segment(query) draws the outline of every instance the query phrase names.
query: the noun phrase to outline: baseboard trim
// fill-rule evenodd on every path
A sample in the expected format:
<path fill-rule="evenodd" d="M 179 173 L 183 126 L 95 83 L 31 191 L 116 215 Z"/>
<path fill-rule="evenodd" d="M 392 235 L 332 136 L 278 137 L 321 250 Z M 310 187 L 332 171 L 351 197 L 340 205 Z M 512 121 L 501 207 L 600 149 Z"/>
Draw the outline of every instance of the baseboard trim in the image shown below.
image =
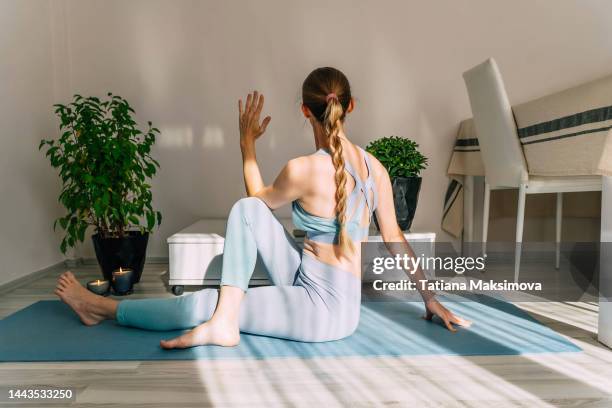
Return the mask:
<path fill-rule="evenodd" d="M 67 261 L 61 261 L 57 263 L 45 268 L 33 272 L 0 285 L 0 295 L 11 291 L 17 288 L 32 282 L 38 279 L 47 274 L 54 272 L 61 272 L 65 270 L 67 266 Z"/>
<path fill-rule="evenodd" d="M 74 258 L 61 261 L 48 267 L 33 272 L 0 285 L 0 295 L 11 291 L 19 287 L 32 282 L 42 277 L 47 274 L 54 272 L 58 273 L 70 268 L 75 268 L 82 265 L 89 266 L 98 264 L 96 258 Z M 146 264 L 168 264 L 170 258 L 166 257 L 146 257 Z"/>
<path fill-rule="evenodd" d="M 145 261 L 145 264 L 165 264 L 169 263 L 169 259 L 166 255 L 166 257 L 161 256 L 163 257 L 147 257 Z M 96 258 L 80 258 L 77 260 L 75 260 L 79 263 L 76 265 L 85 265 L 89 266 L 98 264 Z"/>

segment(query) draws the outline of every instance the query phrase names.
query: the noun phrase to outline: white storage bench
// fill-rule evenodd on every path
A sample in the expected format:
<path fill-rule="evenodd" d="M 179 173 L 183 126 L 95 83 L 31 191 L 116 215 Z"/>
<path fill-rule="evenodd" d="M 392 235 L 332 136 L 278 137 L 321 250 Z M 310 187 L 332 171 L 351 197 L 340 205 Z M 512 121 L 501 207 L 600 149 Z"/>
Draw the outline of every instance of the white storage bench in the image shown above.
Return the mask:
<path fill-rule="evenodd" d="M 224 239 L 222 235 L 225 230 L 226 219 L 205 219 L 197 222 L 171 236 L 167 240 L 169 248 L 169 283 L 175 296 L 182 294 L 185 285 L 216 285 L 220 283 Z M 434 256 L 435 233 L 405 233 L 407 240 L 412 243 L 419 243 L 419 255 Z M 266 269 L 258 259 L 250 284 L 255 285 L 269 284 Z M 373 230 L 368 240 L 375 242 L 381 242 L 381 237 Z M 290 232 L 292 229 L 291 222 L 288 218 L 280 220 Z M 405 278 L 401 271 L 397 275 L 398 280 Z M 372 276 L 364 276 L 365 281 L 372 280 Z M 434 271 L 425 271 L 430 278 Z M 296 241 L 301 242 L 300 237 Z"/>
<path fill-rule="evenodd" d="M 169 250 L 169 283 L 175 296 L 182 294 L 185 285 L 216 285 L 220 283 L 224 239 L 222 235 L 225 231 L 226 219 L 203 219 L 174 234 L 167 239 Z M 262 264 L 258 261 L 250 283 L 254 285 L 268 283 L 268 276 Z"/>

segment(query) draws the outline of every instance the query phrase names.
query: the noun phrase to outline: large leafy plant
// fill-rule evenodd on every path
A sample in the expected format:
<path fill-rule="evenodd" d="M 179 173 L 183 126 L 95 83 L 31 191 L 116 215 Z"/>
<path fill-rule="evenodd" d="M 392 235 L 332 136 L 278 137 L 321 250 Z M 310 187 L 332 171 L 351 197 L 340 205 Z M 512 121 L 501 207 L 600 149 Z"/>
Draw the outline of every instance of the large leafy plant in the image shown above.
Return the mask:
<path fill-rule="evenodd" d="M 378 159 L 387 170 L 391 179 L 401 177 L 418 177 L 422 169 L 426 168 L 428 159 L 418 151 L 419 145 L 412 140 L 396 136 L 391 136 L 378 139 L 370 143 L 365 149 Z"/>
<path fill-rule="evenodd" d="M 161 213 L 152 208 L 151 186 L 146 181 L 156 174 L 159 163 L 151 157 L 151 149 L 159 132 L 149 121 L 145 131 L 140 131 L 133 117 L 135 112 L 124 98 L 109 93 L 106 99 L 76 95 L 69 105 L 54 104 L 56 114 L 60 121 L 61 134 L 58 139 L 42 140 L 38 149 L 45 148 L 52 167 L 57 169 L 63 185 L 58 199 L 68 212 L 55 221 L 54 228 L 59 224 L 65 232 L 60 248 L 63 253 L 79 241 L 83 241 L 88 227 L 92 225 L 102 238 L 123 237 L 131 230 L 138 230 L 142 233 L 148 232 L 161 223 Z"/>

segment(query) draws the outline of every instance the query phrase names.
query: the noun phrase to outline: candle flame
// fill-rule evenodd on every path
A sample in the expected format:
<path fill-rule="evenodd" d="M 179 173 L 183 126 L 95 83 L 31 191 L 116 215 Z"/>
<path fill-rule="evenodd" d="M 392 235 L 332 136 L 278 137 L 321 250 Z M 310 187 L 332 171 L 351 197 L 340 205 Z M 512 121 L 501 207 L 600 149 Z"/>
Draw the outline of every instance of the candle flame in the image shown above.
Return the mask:
<path fill-rule="evenodd" d="M 102 282 L 98 279 L 96 282 L 97 285 L 100 285 L 101 283 Z"/>
<path fill-rule="evenodd" d="M 120 266 L 119 271 L 121 273 L 123 273 L 122 269 Z"/>

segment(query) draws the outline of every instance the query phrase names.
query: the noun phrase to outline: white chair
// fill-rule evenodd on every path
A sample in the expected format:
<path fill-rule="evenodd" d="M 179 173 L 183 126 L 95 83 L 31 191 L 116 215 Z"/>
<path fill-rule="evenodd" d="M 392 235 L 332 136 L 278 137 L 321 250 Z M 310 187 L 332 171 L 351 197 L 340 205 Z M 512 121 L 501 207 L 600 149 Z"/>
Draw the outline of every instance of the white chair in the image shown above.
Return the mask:
<path fill-rule="evenodd" d="M 555 266 L 559 269 L 563 192 L 601 191 L 602 180 L 600 176 L 539 177 L 529 175 L 522 147 L 518 136 L 516 124 L 499 69 L 495 61 L 491 58 L 467 71 L 463 75 L 466 84 L 485 170 L 485 188 L 483 212 L 483 253 L 486 253 L 486 245 L 488 230 L 490 191 L 494 189 L 519 188 L 516 230 L 515 279 L 518 279 L 523 231 L 526 194 L 556 193 L 556 255 Z"/>

